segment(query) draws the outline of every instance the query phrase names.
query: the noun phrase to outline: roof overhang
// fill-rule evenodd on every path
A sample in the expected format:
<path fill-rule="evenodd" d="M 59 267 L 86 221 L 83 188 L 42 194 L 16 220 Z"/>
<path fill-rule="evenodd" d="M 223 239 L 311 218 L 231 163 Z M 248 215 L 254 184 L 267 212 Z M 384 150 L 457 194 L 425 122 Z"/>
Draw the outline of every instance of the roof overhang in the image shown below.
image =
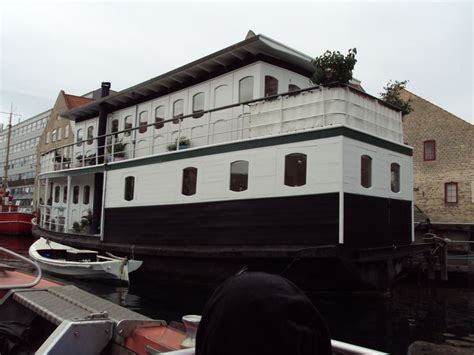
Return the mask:
<path fill-rule="evenodd" d="M 73 120 L 79 121 L 98 116 L 102 107 L 111 112 L 143 102 L 153 99 L 210 79 L 260 60 L 275 64 L 309 77 L 312 73 L 313 67 L 311 62 L 312 58 L 288 47 L 263 35 L 257 35 L 204 57 L 161 75 L 131 87 L 98 100 L 61 113 L 61 117 Z"/>

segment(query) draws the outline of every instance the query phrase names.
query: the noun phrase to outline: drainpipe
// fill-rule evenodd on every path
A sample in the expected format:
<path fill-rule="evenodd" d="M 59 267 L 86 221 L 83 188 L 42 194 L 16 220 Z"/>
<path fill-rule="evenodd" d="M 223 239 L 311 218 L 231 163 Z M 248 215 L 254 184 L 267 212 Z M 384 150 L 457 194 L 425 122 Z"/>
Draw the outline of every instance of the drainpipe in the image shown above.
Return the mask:
<path fill-rule="evenodd" d="M 102 213 L 103 206 L 102 205 L 103 197 L 104 177 L 104 173 L 94 173 L 94 197 L 93 204 L 92 227 L 92 231 L 97 234 L 101 225 Z M 97 164 L 104 164 L 105 146 L 106 140 L 104 136 L 106 133 L 108 112 L 105 104 L 101 104 L 99 109 L 98 128 L 97 136 L 101 137 L 97 139 Z M 111 86 L 110 82 L 102 82 L 101 87 L 101 98 L 105 97 L 109 95 Z"/>

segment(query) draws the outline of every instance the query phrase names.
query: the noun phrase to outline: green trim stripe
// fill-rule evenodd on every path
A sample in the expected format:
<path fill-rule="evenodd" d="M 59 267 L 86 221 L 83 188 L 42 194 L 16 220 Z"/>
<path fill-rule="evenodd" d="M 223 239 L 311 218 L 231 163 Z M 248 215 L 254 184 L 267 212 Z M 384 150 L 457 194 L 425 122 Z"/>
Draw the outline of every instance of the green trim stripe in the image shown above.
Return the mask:
<path fill-rule="evenodd" d="M 362 132 L 357 131 L 347 127 L 340 126 L 326 129 L 292 134 L 261 138 L 252 140 L 235 142 L 214 146 L 204 147 L 196 149 L 178 151 L 163 155 L 151 156 L 145 157 L 138 159 L 126 160 L 122 162 L 108 165 L 102 165 L 84 169 L 43 174 L 41 178 L 57 177 L 71 175 L 73 176 L 98 172 L 105 170 L 117 170 L 127 168 L 178 160 L 231 152 L 292 143 L 320 139 L 342 136 L 400 153 L 408 156 L 412 156 L 412 148 L 384 140 Z"/>

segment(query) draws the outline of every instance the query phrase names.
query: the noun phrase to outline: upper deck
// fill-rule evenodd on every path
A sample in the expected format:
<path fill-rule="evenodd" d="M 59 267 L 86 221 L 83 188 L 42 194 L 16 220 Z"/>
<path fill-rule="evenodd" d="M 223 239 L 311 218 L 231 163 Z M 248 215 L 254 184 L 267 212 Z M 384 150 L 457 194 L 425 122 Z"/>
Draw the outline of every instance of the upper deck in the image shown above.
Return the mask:
<path fill-rule="evenodd" d="M 328 128 L 337 125 L 345 126 L 398 145 L 403 145 L 403 136 L 401 114 L 398 110 L 378 99 L 347 85 L 338 84 L 330 86 L 316 86 L 221 106 L 206 110 L 193 110 L 187 115 L 184 110 L 176 110 L 175 104 L 167 106 L 168 113 L 158 115 L 159 103 L 150 103 L 149 110 L 143 110 L 143 103 L 127 108 L 126 112 L 109 112 L 107 134 L 102 136 L 92 136 L 98 123 L 98 118 L 91 118 L 83 122 L 86 138 L 76 134 L 76 142 L 41 154 L 41 174 L 82 169 L 92 166 L 107 164 L 119 164 L 120 161 L 158 155 L 172 154 L 176 151 L 273 136 L 298 133 L 311 130 Z M 155 116 L 151 124 L 149 118 L 142 115 L 154 110 Z M 119 131 L 119 122 L 123 128 Z"/>

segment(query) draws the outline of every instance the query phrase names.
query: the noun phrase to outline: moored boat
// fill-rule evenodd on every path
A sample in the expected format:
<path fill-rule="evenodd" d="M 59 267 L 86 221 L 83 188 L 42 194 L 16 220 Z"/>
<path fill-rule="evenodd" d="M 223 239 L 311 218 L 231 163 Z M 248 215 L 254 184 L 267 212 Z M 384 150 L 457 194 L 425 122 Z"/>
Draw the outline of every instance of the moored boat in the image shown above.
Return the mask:
<path fill-rule="evenodd" d="M 136 260 L 129 260 L 126 258 L 121 258 L 111 255 L 107 256 L 99 255 L 98 251 L 84 250 L 80 250 L 41 238 L 30 246 L 29 251 L 30 257 L 39 264 L 44 271 L 60 275 L 80 278 L 95 279 L 107 279 L 125 282 L 129 282 L 129 274 L 139 268 L 143 262 Z"/>
<path fill-rule="evenodd" d="M 41 152 L 39 181 L 41 217 L 33 234 L 79 248 L 105 250 L 122 255 L 134 255 L 145 262 L 138 277 L 216 284 L 243 268 L 281 273 L 305 289 L 336 289 L 371 288 L 386 291 L 408 257 L 431 249 L 424 246 L 413 247 L 413 205 L 412 148 L 404 144 L 402 117 L 399 109 L 365 92 L 358 81 L 312 86 L 309 79 L 313 71 L 312 58 L 262 35 L 250 36 L 243 41 L 120 92 L 109 95 L 110 83 L 103 83 L 102 99 L 61 113 L 61 117 L 75 122 L 75 143 Z"/>

